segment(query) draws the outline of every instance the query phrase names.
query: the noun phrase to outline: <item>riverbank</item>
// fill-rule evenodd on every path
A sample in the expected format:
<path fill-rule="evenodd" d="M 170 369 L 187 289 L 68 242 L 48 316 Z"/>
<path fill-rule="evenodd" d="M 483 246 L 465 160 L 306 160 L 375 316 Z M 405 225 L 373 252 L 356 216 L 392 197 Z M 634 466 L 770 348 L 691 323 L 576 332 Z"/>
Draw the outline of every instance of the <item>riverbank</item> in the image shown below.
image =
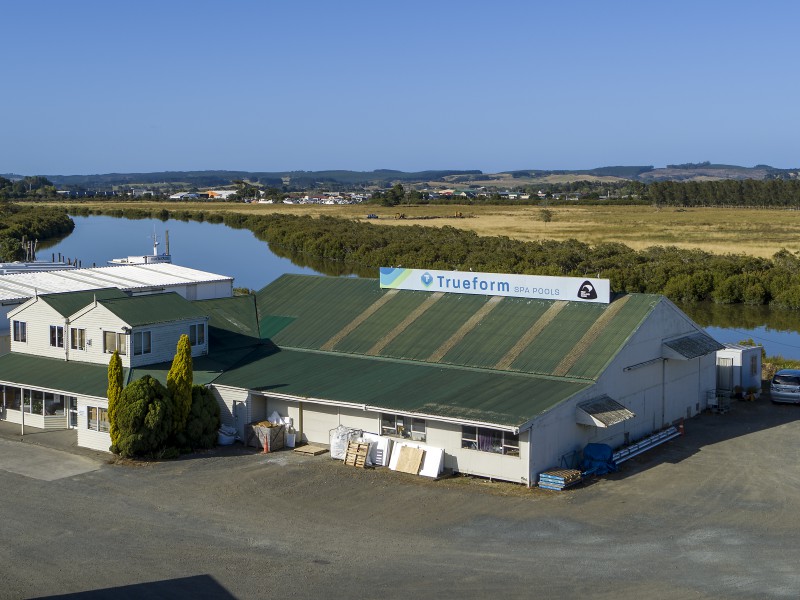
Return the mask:
<path fill-rule="evenodd" d="M 551 221 L 542 220 L 541 206 L 511 206 L 429 205 L 386 207 L 371 205 L 301 205 L 204 202 L 112 202 L 93 199 L 83 202 L 69 201 L 70 206 L 103 211 L 138 209 L 149 211 L 157 210 L 254 214 L 286 214 L 337 217 L 367 222 L 377 226 L 396 226 L 421 225 L 438 227 L 447 226 L 474 232 L 482 236 L 503 236 L 522 241 L 577 239 L 588 244 L 618 242 L 637 250 L 657 245 L 702 250 L 718 254 L 733 253 L 761 257 L 770 257 L 783 248 L 793 252 L 800 251 L 800 211 L 768 209 L 682 208 L 656 208 L 649 206 L 550 206 Z M 369 213 L 377 215 L 377 219 L 366 219 Z"/>

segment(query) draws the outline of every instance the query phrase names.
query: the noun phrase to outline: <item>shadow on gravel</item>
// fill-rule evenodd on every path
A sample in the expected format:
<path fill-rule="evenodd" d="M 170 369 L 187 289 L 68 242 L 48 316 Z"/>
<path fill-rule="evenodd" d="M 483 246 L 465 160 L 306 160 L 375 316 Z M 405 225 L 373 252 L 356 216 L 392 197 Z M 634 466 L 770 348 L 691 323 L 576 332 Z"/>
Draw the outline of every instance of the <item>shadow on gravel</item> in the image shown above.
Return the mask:
<path fill-rule="evenodd" d="M 196 576 L 130 585 L 82 592 L 42 597 L 50 600 L 101 600 L 105 599 L 124 600 L 131 600 L 145 598 L 149 600 L 187 599 L 206 600 L 237 600 L 234 596 L 209 575 Z"/>
<path fill-rule="evenodd" d="M 757 432 L 782 426 L 800 420 L 800 405 L 772 404 L 767 394 L 755 402 L 733 401 L 729 412 L 725 414 L 704 413 L 684 422 L 685 434 L 621 464 L 620 471 L 604 476 L 611 479 L 622 479 L 666 462 L 674 464 L 682 461 L 697 453 L 704 447 Z"/>

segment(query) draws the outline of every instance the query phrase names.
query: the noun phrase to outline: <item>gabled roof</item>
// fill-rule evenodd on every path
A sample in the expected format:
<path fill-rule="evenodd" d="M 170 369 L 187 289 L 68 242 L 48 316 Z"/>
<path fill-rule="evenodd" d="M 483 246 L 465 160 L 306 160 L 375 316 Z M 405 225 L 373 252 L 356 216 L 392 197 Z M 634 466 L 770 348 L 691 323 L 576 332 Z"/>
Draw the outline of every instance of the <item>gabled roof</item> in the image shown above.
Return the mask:
<path fill-rule="evenodd" d="M 257 296 L 261 335 L 268 337 L 279 347 L 315 350 L 507 371 L 595 380 L 663 297 L 655 295 L 637 294 L 620 296 L 607 304 L 380 289 L 377 280 L 294 275 L 284 275 L 260 291 Z"/>
<path fill-rule="evenodd" d="M 128 325 L 132 327 L 196 318 L 203 318 L 208 315 L 202 309 L 173 291 L 168 293 L 154 294 L 132 297 L 106 299 L 98 302 L 122 320 Z"/>
<path fill-rule="evenodd" d="M 128 294 L 117 288 L 103 288 L 101 289 L 49 294 L 40 295 L 39 299 L 45 302 L 66 318 L 92 303 L 95 299 L 100 300 L 115 298 L 126 298 Z"/>
<path fill-rule="evenodd" d="M 233 348 L 252 346 L 261 343 L 256 308 L 255 298 L 252 294 L 225 298 L 196 301 L 192 302 L 201 312 L 209 316 L 209 346 L 215 353 L 220 352 Z"/>

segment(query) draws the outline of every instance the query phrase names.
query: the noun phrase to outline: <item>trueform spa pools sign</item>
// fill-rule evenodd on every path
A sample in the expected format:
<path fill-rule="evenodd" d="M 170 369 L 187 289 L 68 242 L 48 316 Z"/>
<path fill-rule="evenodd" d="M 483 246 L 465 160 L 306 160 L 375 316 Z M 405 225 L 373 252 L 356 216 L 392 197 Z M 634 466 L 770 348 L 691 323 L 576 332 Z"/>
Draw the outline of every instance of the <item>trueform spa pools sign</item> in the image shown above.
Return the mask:
<path fill-rule="evenodd" d="M 380 288 L 486 295 L 604 303 L 610 303 L 610 281 L 606 279 L 589 279 L 570 277 L 559 277 L 448 271 L 380 267 Z"/>

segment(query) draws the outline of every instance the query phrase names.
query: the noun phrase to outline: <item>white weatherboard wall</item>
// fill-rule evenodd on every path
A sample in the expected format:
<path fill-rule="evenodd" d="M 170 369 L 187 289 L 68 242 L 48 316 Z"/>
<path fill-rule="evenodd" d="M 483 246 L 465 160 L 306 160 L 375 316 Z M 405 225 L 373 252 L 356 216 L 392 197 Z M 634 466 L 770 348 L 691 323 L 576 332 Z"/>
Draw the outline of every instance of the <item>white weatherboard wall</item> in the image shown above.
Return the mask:
<path fill-rule="evenodd" d="M 191 347 L 193 358 L 208 353 L 208 340 L 207 319 L 190 319 L 133 328 L 132 332 L 150 331 L 152 353 L 133 357 L 132 335 L 126 335 L 126 354 L 120 356 L 124 367 L 133 367 L 173 360 L 180 335 L 189 333 L 189 325 L 201 323 L 206 327 L 205 343 Z M 97 304 L 73 315 L 70 327 L 86 329 L 86 346 L 84 351 L 70 350 L 70 359 L 99 364 L 107 364 L 111 355 L 104 352 L 104 332 L 123 333 L 123 328 L 128 326 L 125 322 L 101 304 Z"/>
<path fill-rule="evenodd" d="M 302 441 L 326 445 L 330 443 L 330 431 L 340 425 L 373 433 L 381 434 L 381 412 L 365 410 L 356 407 L 327 405 L 253 393 L 250 401 L 251 411 L 247 415 L 255 420 L 262 418 L 265 410 L 268 418 L 274 410 L 284 417 L 292 417 L 294 429 L 302 433 Z M 528 463 L 530 447 L 527 432 L 521 432 L 519 438 L 520 456 L 517 457 L 461 448 L 462 430 L 460 425 L 426 419 L 426 445 L 444 448 L 444 468 L 463 473 L 521 483 L 528 483 Z M 231 411 L 234 400 L 244 401 L 245 395 L 235 388 L 215 386 L 217 396 L 223 411 Z"/>
<path fill-rule="evenodd" d="M 37 298 L 33 298 L 26 303 L 10 313 L 10 319 L 26 323 L 26 342 L 11 341 L 11 350 L 14 352 L 59 359 L 65 359 L 65 348 L 69 343 L 68 334 L 65 324 L 66 319 L 45 302 Z M 54 347 L 50 345 L 50 325 L 64 327 L 64 347 Z"/>
<path fill-rule="evenodd" d="M 445 468 L 461 473 L 504 480 L 519 483 L 527 483 L 530 446 L 528 442 L 529 437 L 527 432 L 520 432 L 519 439 L 519 457 L 505 455 L 489 452 L 462 448 L 462 428 L 459 424 L 446 423 L 428 420 L 426 422 L 427 432 L 426 445 L 445 448 L 444 464 Z"/>
<path fill-rule="evenodd" d="M 25 426 L 46 430 L 59 430 L 68 428 L 68 415 L 59 416 L 34 414 L 25 411 L 24 420 Z M 12 423 L 21 424 L 23 420 L 21 411 L 7 408 L 4 412 L 0 405 L 0 419 Z"/>
<path fill-rule="evenodd" d="M 0 276 L 0 338 L 9 333 L 9 323 L 7 313 L 31 298 L 32 290 L 38 290 L 40 294 L 78 291 L 114 287 L 127 291 L 136 296 L 173 291 L 190 300 L 201 300 L 231 297 L 233 293 L 233 278 L 200 271 L 172 264 L 154 264 L 150 265 L 131 265 L 29 273 L 20 273 Z M 0 355 L 8 351 L 0 342 Z"/>
<path fill-rule="evenodd" d="M 246 390 L 224 386 L 219 386 L 213 385 L 208 387 L 212 392 L 220 407 L 220 418 L 222 424 L 236 428 L 240 438 L 244 439 L 244 426 L 252 421 L 250 414 L 250 393 Z"/>
<path fill-rule="evenodd" d="M 108 408 L 108 402 L 106 398 L 93 397 L 89 396 L 78 396 L 78 413 L 77 442 L 79 446 L 105 452 L 110 452 L 111 441 L 109 433 L 92 430 L 88 428 L 88 407 Z"/>

